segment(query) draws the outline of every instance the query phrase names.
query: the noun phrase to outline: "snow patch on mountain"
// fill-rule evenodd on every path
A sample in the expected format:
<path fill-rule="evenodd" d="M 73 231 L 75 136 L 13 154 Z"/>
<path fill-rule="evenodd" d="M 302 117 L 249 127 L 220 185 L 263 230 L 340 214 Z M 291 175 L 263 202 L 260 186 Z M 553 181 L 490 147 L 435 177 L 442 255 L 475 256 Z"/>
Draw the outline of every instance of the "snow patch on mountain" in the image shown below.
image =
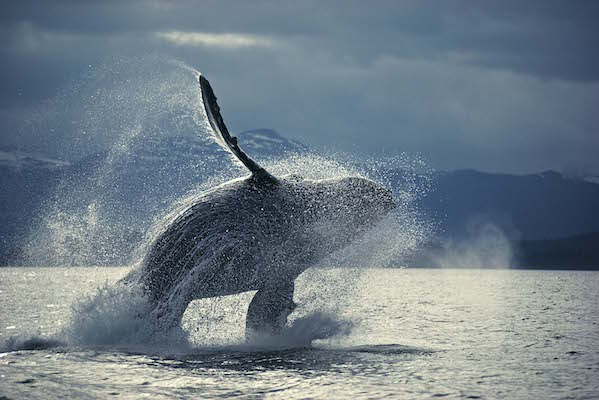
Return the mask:
<path fill-rule="evenodd" d="M 70 166 L 69 162 L 48 157 L 48 156 L 38 153 L 31 153 L 18 150 L 0 150 L 0 166 L 17 169 L 57 169 Z"/>
<path fill-rule="evenodd" d="M 239 145 L 248 155 L 265 156 L 279 156 L 288 153 L 304 153 L 308 151 L 308 147 L 301 142 L 283 137 L 275 131 L 270 129 L 255 129 L 238 133 Z"/>

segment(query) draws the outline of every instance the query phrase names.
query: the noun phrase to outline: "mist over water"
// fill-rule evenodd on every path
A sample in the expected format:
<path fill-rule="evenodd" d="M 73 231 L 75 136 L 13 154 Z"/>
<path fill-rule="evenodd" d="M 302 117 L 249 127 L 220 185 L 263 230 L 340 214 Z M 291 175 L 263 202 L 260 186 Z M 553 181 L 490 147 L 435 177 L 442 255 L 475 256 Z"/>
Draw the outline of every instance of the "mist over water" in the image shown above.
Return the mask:
<path fill-rule="evenodd" d="M 433 260 L 436 266 L 444 268 L 509 268 L 514 262 L 514 253 L 511 242 L 502 230 L 494 224 L 482 221 L 472 221 L 469 228 L 469 236 L 461 240 L 447 240 L 442 243 L 442 251 Z"/>

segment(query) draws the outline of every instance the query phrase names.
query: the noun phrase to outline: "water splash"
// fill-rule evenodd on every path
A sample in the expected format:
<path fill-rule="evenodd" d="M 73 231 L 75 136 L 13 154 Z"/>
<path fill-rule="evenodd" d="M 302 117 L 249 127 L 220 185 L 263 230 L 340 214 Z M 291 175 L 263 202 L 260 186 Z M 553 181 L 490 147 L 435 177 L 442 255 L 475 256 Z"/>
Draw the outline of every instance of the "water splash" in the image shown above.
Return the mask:
<path fill-rule="evenodd" d="M 433 263 L 442 268 L 510 268 L 514 261 L 514 253 L 511 242 L 503 230 L 491 222 L 487 222 L 482 219 L 474 219 L 468 222 L 468 236 L 460 240 L 446 240 L 441 243 L 441 248 L 433 258 Z"/>
<path fill-rule="evenodd" d="M 193 189 L 215 170 L 229 164 L 207 133 L 207 127 L 195 76 L 197 72 L 181 62 L 152 57 L 143 59 L 116 60 L 94 69 L 70 85 L 59 95 L 45 103 L 29 122 L 28 128 L 38 136 L 29 140 L 54 157 L 69 161 L 76 173 L 65 177 L 44 205 L 45 211 L 32 230 L 25 247 L 29 263 L 48 265 L 110 265 L 128 263 L 134 246 L 151 221 L 149 216 L 161 214 L 170 203 Z"/>
<path fill-rule="evenodd" d="M 98 68 L 70 87 L 55 100 L 46 104 L 37 125 L 52 128 L 40 144 L 59 143 L 47 148 L 56 156 L 78 165 L 81 173 L 63 181 L 46 205 L 47 211 L 29 237 L 28 256 L 38 264 L 78 265 L 126 263 L 131 266 L 145 254 L 148 242 L 162 226 L 164 219 L 185 205 L 187 197 L 244 174 L 212 141 L 201 103 L 196 70 L 179 62 L 155 58 L 148 60 L 124 60 Z M 425 162 L 418 157 L 403 155 L 372 158 L 365 161 L 344 153 L 315 154 L 286 153 L 260 162 L 275 176 L 293 174 L 312 179 L 356 176 L 368 178 L 393 189 L 399 207 L 384 223 L 349 247 L 332 255 L 320 263 L 320 267 L 359 266 L 363 268 L 329 269 L 323 276 L 308 270 L 297 279 L 299 308 L 290 316 L 290 323 L 277 341 L 270 337 L 258 338 L 255 344 L 302 345 L 317 339 L 325 340 L 348 333 L 355 322 L 344 320 L 343 313 L 367 277 L 365 266 L 393 266 L 434 232 L 434 225 L 424 219 L 416 203 L 432 188 Z M 119 285 L 102 287 L 93 295 L 74 304 L 71 323 L 60 337 L 73 346 L 138 346 L 146 342 L 200 346 L 240 344 L 243 340 L 245 313 L 252 293 L 227 298 L 207 299 L 192 303 L 185 314 L 181 330 L 152 338 L 149 322 L 138 316 L 147 314 L 148 303 L 137 287 Z M 61 128 L 64 134 L 57 142 L 55 134 Z M 61 108 L 64 112 L 58 121 L 53 119 Z"/>

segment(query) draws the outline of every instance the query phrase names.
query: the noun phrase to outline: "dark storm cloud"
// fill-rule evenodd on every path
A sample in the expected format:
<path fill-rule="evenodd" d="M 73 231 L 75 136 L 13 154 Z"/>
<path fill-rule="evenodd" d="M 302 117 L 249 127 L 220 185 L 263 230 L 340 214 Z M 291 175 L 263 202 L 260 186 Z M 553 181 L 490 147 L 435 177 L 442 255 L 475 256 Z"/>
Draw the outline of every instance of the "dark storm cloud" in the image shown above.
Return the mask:
<path fill-rule="evenodd" d="M 269 1 L 237 2 L 204 1 L 200 2 L 136 1 L 125 2 L 87 1 L 19 2 L 4 5 L 0 21 L 6 26 L 12 25 L 18 31 L 20 23 L 30 22 L 44 31 L 89 35 L 143 33 L 169 29 L 216 32 L 238 32 L 290 36 L 311 36 L 319 42 L 338 45 L 328 50 L 344 52 L 365 61 L 379 54 L 389 54 L 438 58 L 455 56 L 457 60 L 491 67 L 508 68 L 521 72 L 563 79 L 594 80 L 599 79 L 599 52 L 593 51 L 599 46 L 599 3 L 591 1 L 564 2 L 560 1 L 523 2 L 519 1 L 486 2 L 464 1 L 427 2 L 419 1 L 392 2 L 382 1 L 369 4 L 355 1 L 333 2 L 312 1 L 275 3 Z"/>
<path fill-rule="evenodd" d="M 594 107 L 599 99 L 598 3 L 551 1 L 529 2 L 420 1 L 338 2 L 307 1 L 297 2 L 244 1 L 234 2 L 208 1 L 197 2 L 137 1 L 123 2 L 89 1 L 21 2 L 5 3 L 0 19 L 1 86 L 0 105 L 5 115 L 16 108 L 29 106 L 53 94 L 68 81 L 112 57 L 160 54 L 180 58 L 208 75 L 213 82 L 234 131 L 262 126 L 274 127 L 287 135 L 317 143 L 373 151 L 383 148 L 423 152 L 438 166 L 446 168 L 469 167 L 508 171 L 527 171 L 550 168 L 583 168 L 599 170 L 592 149 L 599 145 Z"/>

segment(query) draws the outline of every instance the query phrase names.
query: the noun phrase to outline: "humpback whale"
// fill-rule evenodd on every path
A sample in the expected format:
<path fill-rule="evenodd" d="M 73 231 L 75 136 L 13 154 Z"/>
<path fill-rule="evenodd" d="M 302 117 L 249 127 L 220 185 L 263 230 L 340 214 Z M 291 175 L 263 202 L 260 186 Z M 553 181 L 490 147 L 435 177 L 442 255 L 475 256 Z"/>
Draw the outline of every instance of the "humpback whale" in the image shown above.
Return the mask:
<path fill-rule="evenodd" d="M 139 282 L 152 304 L 150 317 L 160 331 L 178 326 L 189 303 L 196 299 L 228 295 L 257 290 L 248 308 L 246 320 L 246 338 L 258 332 L 279 334 L 296 305 L 293 300 L 294 280 L 304 271 L 327 255 L 348 245 L 360 235 L 375 226 L 395 205 L 391 191 L 367 179 L 352 177 L 318 180 L 305 179 L 296 175 L 275 177 L 244 153 L 235 137 L 230 134 L 224 122 L 211 85 L 204 76 L 198 75 L 204 106 L 213 135 L 217 142 L 247 168 L 251 174 L 244 178 L 232 180 L 187 199 L 181 210 L 170 216 L 152 240 L 148 250 L 138 267 L 125 280 Z"/>

